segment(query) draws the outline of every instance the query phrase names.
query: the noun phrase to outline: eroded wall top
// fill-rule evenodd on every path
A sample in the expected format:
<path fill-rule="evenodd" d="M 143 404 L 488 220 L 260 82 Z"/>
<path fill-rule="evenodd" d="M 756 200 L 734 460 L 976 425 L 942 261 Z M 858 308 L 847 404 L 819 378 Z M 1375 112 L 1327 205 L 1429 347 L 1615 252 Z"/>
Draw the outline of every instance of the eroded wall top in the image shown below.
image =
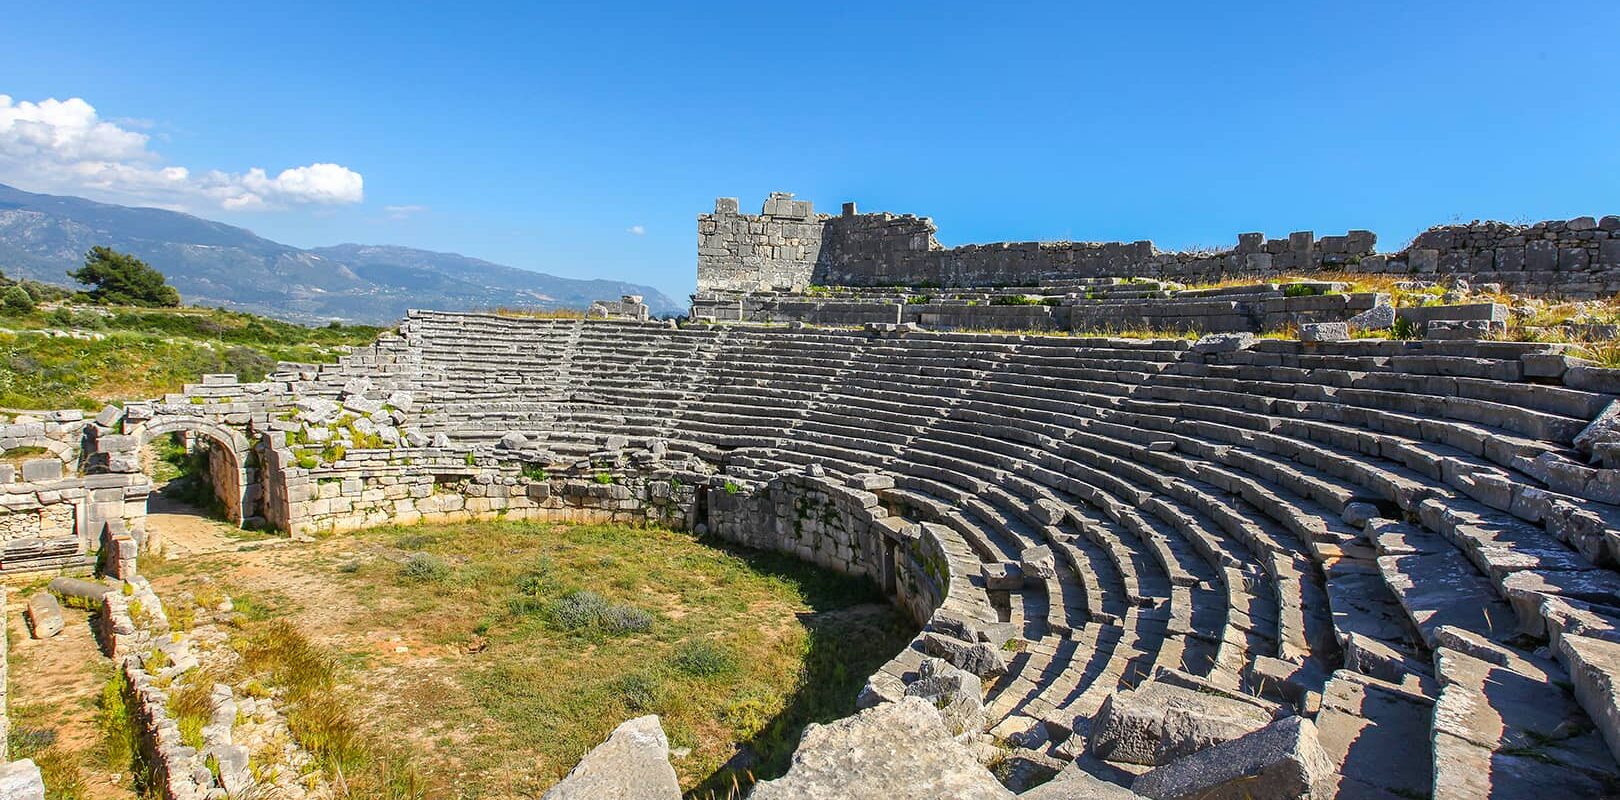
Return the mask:
<path fill-rule="evenodd" d="M 1328 270 L 1369 273 L 1460 275 L 1476 283 L 1500 283 L 1507 291 L 1588 299 L 1620 292 L 1620 216 L 1588 217 L 1524 225 L 1478 222 L 1433 227 L 1397 253 L 1378 254 L 1376 234 L 1365 229 L 1321 237 L 1304 230 L 1276 239 L 1261 233 L 1241 233 L 1230 249 L 1163 253 L 1150 242 L 1008 242 L 944 247 L 935 239 L 936 227 L 928 217 L 859 212 L 848 202 L 839 216 L 816 214 L 810 203 L 784 193 L 772 193 L 759 215 L 741 214 L 736 198 L 718 199 L 714 213 L 699 216 L 699 293 L 794 289 L 810 285 L 983 287 L 1023 286 L 1106 277 L 1143 277 L 1194 282 Z"/>

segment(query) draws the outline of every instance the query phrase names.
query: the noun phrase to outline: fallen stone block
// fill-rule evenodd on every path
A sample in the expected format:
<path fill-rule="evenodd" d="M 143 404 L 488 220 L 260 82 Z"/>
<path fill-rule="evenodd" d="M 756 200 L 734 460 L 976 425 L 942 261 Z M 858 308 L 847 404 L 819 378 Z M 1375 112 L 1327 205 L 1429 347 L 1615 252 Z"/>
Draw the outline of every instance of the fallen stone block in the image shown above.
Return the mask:
<path fill-rule="evenodd" d="M 1212 354 L 1238 351 L 1247 349 L 1255 344 L 1258 340 L 1254 333 L 1244 332 L 1222 333 L 1207 334 L 1196 341 L 1192 346 L 1191 351 L 1198 354 Z"/>
<path fill-rule="evenodd" d="M 1309 323 L 1301 325 L 1299 329 L 1299 341 L 1304 342 L 1333 342 L 1349 340 L 1349 332 L 1347 322 L 1323 322 L 1321 323 Z"/>
<path fill-rule="evenodd" d="M 1126 788 L 1094 776 L 1079 768 L 1074 761 L 1066 766 L 1051 780 L 1018 795 L 1019 800 L 1142 800 L 1142 796 Z"/>
<path fill-rule="evenodd" d="M 1351 330 L 1381 330 L 1393 327 L 1397 316 L 1394 306 L 1384 303 L 1351 317 L 1346 323 Z"/>
<path fill-rule="evenodd" d="M 919 678 L 904 688 L 902 697 L 919 697 L 930 702 L 939 713 L 943 722 L 952 735 L 962 741 L 971 740 L 983 731 L 987 721 L 983 704 L 983 685 L 978 676 L 936 658 L 924 659 L 919 668 Z"/>
<path fill-rule="evenodd" d="M 1040 545 L 1022 551 L 1019 566 L 1026 586 L 1044 586 L 1047 579 L 1056 577 L 1056 561 L 1054 553 L 1048 545 Z"/>
<path fill-rule="evenodd" d="M 24 759 L 0 765 L 0 800 L 45 800 L 45 788 L 41 771 L 31 759 Z"/>
<path fill-rule="evenodd" d="M 25 611 L 25 615 L 33 638 L 42 639 L 53 637 L 64 629 L 65 623 L 61 606 L 56 597 L 48 592 L 39 592 L 29 598 Z"/>
<path fill-rule="evenodd" d="M 1216 744 L 1238 738 L 1262 728 L 1272 721 L 1272 715 L 1257 705 L 1156 681 L 1151 681 L 1136 689 L 1117 692 L 1106 699 L 1093 720 L 1089 748 L 1091 755 L 1111 761 L 1157 766 Z"/>
<path fill-rule="evenodd" d="M 628 800 L 679 800 L 681 792 L 677 776 L 669 761 L 669 743 L 656 715 L 648 715 L 627 721 L 616 728 L 606 741 L 591 750 L 567 776 L 543 795 L 541 800 L 602 800 L 609 798 Z"/>
<path fill-rule="evenodd" d="M 951 738 L 934 707 L 919 697 L 908 697 L 900 702 L 881 705 L 826 725 L 808 725 L 787 773 L 781 778 L 756 784 L 749 800 L 891 800 L 895 798 L 951 798 L 955 800 L 1009 800 L 1015 796 L 975 760 L 972 750 Z"/>
<path fill-rule="evenodd" d="M 59 577 L 51 580 L 46 589 L 69 606 L 90 609 L 100 608 L 101 598 L 113 590 L 107 585 L 102 583 L 67 577 Z"/>
<path fill-rule="evenodd" d="M 1139 776 L 1132 785 L 1133 792 L 1157 800 L 1178 800 L 1194 798 L 1201 800 L 1284 800 L 1331 797 L 1334 765 L 1318 743 L 1314 724 L 1298 716 L 1284 718 L 1248 735 L 1199 751 Z"/>
<path fill-rule="evenodd" d="M 1017 564 L 1009 563 L 988 563 L 981 566 L 981 573 L 985 582 L 985 588 L 990 591 L 1011 591 L 1021 589 L 1025 583 L 1021 570 Z"/>
<path fill-rule="evenodd" d="M 943 659 L 955 666 L 982 677 L 996 676 L 1006 673 L 1006 663 L 999 651 L 986 642 L 968 642 L 934 632 L 923 632 L 921 641 L 926 652 Z"/>

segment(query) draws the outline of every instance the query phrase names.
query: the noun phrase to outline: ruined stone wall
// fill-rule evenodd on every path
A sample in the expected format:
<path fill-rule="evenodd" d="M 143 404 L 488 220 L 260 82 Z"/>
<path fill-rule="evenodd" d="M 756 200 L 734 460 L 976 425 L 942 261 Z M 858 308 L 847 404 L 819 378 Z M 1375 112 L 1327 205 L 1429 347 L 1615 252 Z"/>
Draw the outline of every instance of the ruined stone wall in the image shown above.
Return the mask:
<path fill-rule="evenodd" d="M 816 214 L 810 201 L 795 201 L 792 194 L 773 193 L 765 202 L 760 216 L 740 214 L 738 199 L 722 197 L 716 201 L 714 213 L 699 216 L 698 280 L 699 288 L 748 291 L 759 288 L 804 286 L 809 284 L 821 253 L 824 216 Z"/>
<path fill-rule="evenodd" d="M 108 523 L 114 523 L 139 539 L 144 536 L 147 497 L 151 487 L 144 474 L 61 475 L 60 463 L 50 458 L 25 463 L 25 467 L 55 467 L 47 473 L 32 468 L 26 471 L 31 479 L 0 483 L 0 574 L 47 571 L 52 572 L 84 572 L 90 569 Z"/>
<path fill-rule="evenodd" d="M 801 203 L 774 194 L 760 217 L 737 214 L 735 199 L 717 201 L 716 213 L 699 217 L 699 293 L 783 289 L 808 285 L 940 287 L 1030 286 L 1107 277 L 1140 277 L 1196 282 L 1330 270 L 1367 273 L 1461 276 L 1474 283 L 1499 283 L 1508 291 L 1583 299 L 1620 293 L 1620 216 L 1542 222 L 1531 225 L 1480 222 L 1433 227 L 1397 253 L 1377 254 L 1375 233 L 1364 230 L 1318 237 L 1311 231 L 1296 231 L 1283 238 L 1267 238 L 1263 233 L 1242 233 L 1233 247 L 1219 251 L 1161 252 L 1150 242 L 1009 242 L 943 247 L 936 239 L 937 228 L 929 217 L 883 213 L 857 214 L 850 203 L 840 217 L 813 215 L 805 202 L 802 216 L 778 217 L 771 210 L 796 214 Z"/>
<path fill-rule="evenodd" d="M 655 524 L 678 529 L 691 527 L 697 484 L 705 478 L 669 468 L 641 470 L 607 466 L 552 475 L 525 474 L 520 465 L 482 458 L 451 457 L 428 450 L 351 453 L 340 464 L 309 469 L 297 466 L 288 450 L 271 448 L 266 517 L 273 526 L 297 536 L 346 531 L 386 524 L 441 523 L 496 519 L 522 519 L 588 524 Z"/>
<path fill-rule="evenodd" d="M 1346 293 L 1341 285 L 1309 282 L 1283 285 L 1262 284 L 1192 292 L 1132 291 L 1134 286 L 1051 288 L 1052 294 L 1027 295 L 990 292 L 924 289 L 880 293 L 848 292 L 822 296 L 764 292 L 735 295 L 710 294 L 693 297 L 693 316 L 723 322 L 778 324 L 795 322 L 822 327 L 856 327 L 871 324 L 913 323 L 927 330 L 1004 331 L 1063 331 L 1086 332 L 1144 329 L 1208 332 L 1261 332 L 1314 322 L 1344 322 L 1376 306 L 1389 304 L 1388 295 L 1368 292 Z"/>
<path fill-rule="evenodd" d="M 219 497 L 220 507 L 228 520 L 240 520 L 244 505 L 259 505 L 252 501 L 258 499 L 260 489 L 254 478 L 253 470 L 243 470 L 228 448 L 204 437 L 203 447 L 207 447 L 207 477 L 210 486 L 214 487 L 214 496 Z M 241 485 L 245 479 L 249 482 L 246 493 Z M 253 499 L 245 499 L 245 494 L 253 494 Z"/>
<path fill-rule="evenodd" d="M 764 484 L 745 484 L 719 479 L 708 490 L 708 529 L 724 539 L 753 548 L 781 552 L 842 574 L 863 576 L 873 581 L 921 626 L 942 602 L 949 587 L 946 560 L 938 540 L 924 535 L 922 527 L 887 513 L 874 492 L 833 478 L 786 471 Z M 874 475 L 851 478 L 851 483 L 890 486 L 893 480 Z"/>

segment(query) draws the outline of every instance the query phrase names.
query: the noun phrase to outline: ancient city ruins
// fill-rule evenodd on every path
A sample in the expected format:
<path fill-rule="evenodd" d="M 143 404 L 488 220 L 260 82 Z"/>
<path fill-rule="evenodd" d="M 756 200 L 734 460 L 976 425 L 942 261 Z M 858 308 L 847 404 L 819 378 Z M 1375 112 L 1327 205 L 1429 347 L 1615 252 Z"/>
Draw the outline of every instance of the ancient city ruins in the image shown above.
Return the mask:
<path fill-rule="evenodd" d="M 783 193 L 752 215 L 727 198 L 698 219 L 698 289 L 686 320 L 652 321 L 636 297 L 600 302 L 584 320 L 415 311 L 371 346 L 326 366 L 287 364 L 263 383 L 214 374 L 181 393 L 102 409 L 19 415 L 0 427 L 0 449 L 43 447 L 46 456 L 0 470 L 0 573 L 61 573 L 57 593 L 93 602 L 103 647 L 126 673 L 162 794 L 173 799 L 247 795 L 261 778 L 230 731 L 244 697 L 218 686 L 207 748 L 186 747 L 166 712 L 162 676 L 187 667 L 187 636 L 169 633 L 141 562 L 163 535 L 146 524 L 150 482 L 136 454 L 153 437 L 182 431 L 207 450 L 213 485 L 230 519 L 298 540 L 379 525 L 491 518 L 638 522 L 696 531 L 871 580 L 921 631 L 866 682 L 856 715 L 807 730 L 786 774 L 753 787 L 750 798 L 1593 798 L 1620 795 L 1620 371 L 1590 364 L 1565 344 L 1507 340 L 1514 297 L 1606 298 L 1620 291 L 1620 216 L 1520 225 L 1477 223 L 1434 227 L 1397 252 L 1379 252 L 1373 233 L 1240 235 L 1231 250 L 1164 254 L 1149 243 L 1020 243 L 941 247 L 930 219 L 845 209 L 829 216 Z M 627 720 L 546 798 L 680 797 L 664 733 L 654 716 Z M 1357 288 L 1345 276 L 1386 277 L 1428 294 L 1420 304 Z M 0 774 L 7 798 L 37 792 L 37 773 L 15 764 Z M 56 599 L 45 591 L 25 601 L 37 633 L 49 631 Z M 1007 784 L 985 767 L 989 754 L 1016 765 Z"/>

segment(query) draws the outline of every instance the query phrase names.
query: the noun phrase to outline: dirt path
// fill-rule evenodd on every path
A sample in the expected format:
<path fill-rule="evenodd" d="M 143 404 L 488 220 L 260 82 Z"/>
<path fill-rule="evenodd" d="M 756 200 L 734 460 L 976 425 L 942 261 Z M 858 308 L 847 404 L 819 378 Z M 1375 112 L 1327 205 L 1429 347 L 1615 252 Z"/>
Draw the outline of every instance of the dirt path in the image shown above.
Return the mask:
<path fill-rule="evenodd" d="M 225 522 L 204 516 L 202 510 L 165 496 L 159 491 L 153 491 L 148 501 L 147 531 L 158 534 L 157 539 L 161 544 L 163 556 L 171 558 L 183 558 L 202 554 L 235 550 L 242 544 L 239 531 Z"/>
<path fill-rule="evenodd" d="M 10 663 L 10 713 L 13 723 L 12 736 L 55 736 L 54 749 L 63 752 L 65 760 L 76 764 L 84 785 L 80 797 L 96 800 L 123 800 L 136 797 L 130 786 L 131 777 L 125 770 L 112 768 L 106 763 L 97 716 L 99 697 L 113 670 L 111 661 L 100 654 L 91 629 L 89 613 L 75 609 L 63 609 L 68 625 L 58 636 L 44 640 L 31 639 L 22 615 L 25 598 L 13 597 L 6 623 L 11 636 Z"/>

